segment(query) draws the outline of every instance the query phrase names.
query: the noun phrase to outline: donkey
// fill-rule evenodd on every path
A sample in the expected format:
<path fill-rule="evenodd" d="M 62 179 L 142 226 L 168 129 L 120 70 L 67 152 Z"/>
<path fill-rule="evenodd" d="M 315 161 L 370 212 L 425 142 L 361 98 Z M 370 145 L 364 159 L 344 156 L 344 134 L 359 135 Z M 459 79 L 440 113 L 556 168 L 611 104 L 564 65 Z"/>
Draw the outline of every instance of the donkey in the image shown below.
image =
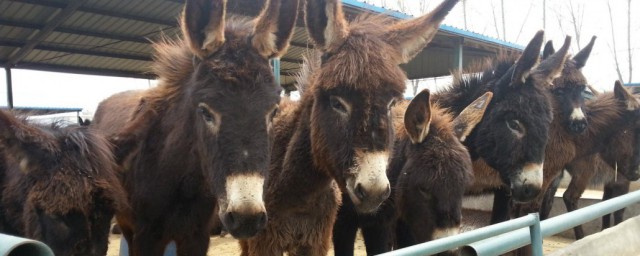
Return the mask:
<path fill-rule="evenodd" d="M 159 77 L 159 86 L 143 91 L 134 91 L 113 96 L 100 103 L 93 125 L 109 135 L 117 142 L 116 159 L 123 159 L 126 172 L 122 179 L 132 206 L 132 211 L 116 213 L 117 220 L 130 247 L 130 255 L 161 255 L 167 243 L 176 241 L 178 255 L 205 255 L 208 248 L 210 221 L 217 205 L 219 217 L 230 234 L 237 238 L 249 238 L 264 228 L 267 222 L 267 214 L 262 196 L 264 180 L 271 155 L 272 121 L 277 111 L 281 88 L 275 82 L 268 60 L 283 54 L 287 48 L 297 16 L 299 0 L 266 0 L 266 6 L 258 17 L 252 20 L 239 18 L 225 19 L 226 0 L 187 0 L 181 16 L 181 28 L 184 39 L 172 40 L 166 39 L 154 45 L 156 49 L 154 71 Z"/>
<path fill-rule="evenodd" d="M 396 222 L 402 227 L 397 236 L 398 247 L 404 247 L 456 233 L 460 224 L 462 199 L 465 187 L 472 182 L 471 159 L 465 147 L 461 144 L 460 139 L 464 139 L 481 119 L 492 95 L 489 91 L 472 103 L 455 119 L 444 109 L 430 102 L 430 94 L 428 90 L 423 90 L 409 103 L 400 104 L 392 110 L 399 113 L 394 120 L 396 131 L 396 139 L 392 156 L 387 170 L 387 174 L 392 185 L 392 194 L 374 215 L 358 215 L 347 198 L 343 197 L 343 205 L 340 209 L 334 228 L 333 242 L 336 255 L 353 255 L 355 237 L 358 227 L 362 228 L 368 256 L 390 251 L 396 242 L 393 235 Z"/>
<path fill-rule="evenodd" d="M 306 1 L 306 23 L 308 32 L 315 45 L 322 53 L 320 67 L 313 72 L 298 104 L 278 118 L 275 128 L 275 139 L 271 167 L 264 200 L 271 218 L 265 230 L 253 238 L 241 241 L 243 255 L 281 255 L 287 251 L 290 255 L 326 255 L 330 246 L 332 229 L 340 201 L 340 192 L 348 195 L 357 211 L 364 213 L 375 211 L 390 193 L 390 185 L 385 172 L 393 137 L 393 127 L 390 110 L 395 101 L 401 97 L 406 88 L 405 84 L 406 76 L 398 65 L 410 61 L 435 35 L 441 22 L 458 0 L 446 0 L 431 13 L 422 17 L 393 24 L 384 16 L 357 17 L 351 24 L 347 23 L 339 0 Z"/>
<path fill-rule="evenodd" d="M 48 126 L 32 124 L 17 118 L 5 111 L 0 111 L 0 151 L 2 155 L 0 169 L 0 232 L 12 234 L 42 241 L 50 247 L 56 255 L 106 255 L 110 222 L 115 212 L 124 210 L 127 206 L 126 195 L 118 180 L 109 142 L 103 137 L 86 127 L 72 125 L 64 127 L 54 124 Z"/>
<path fill-rule="evenodd" d="M 510 195 L 517 201 L 529 201 L 539 194 L 542 183 L 542 171 L 545 149 L 552 118 L 552 108 L 547 88 L 552 80 L 562 71 L 565 59 L 561 51 L 536 66 L 542 46 L 544 31 L 539 31 L 526 47 L 523 53 L 515 62 L 513 57 L 501 56 L 488 66 L 480 67 L 481 72 L 457 80 L 443 92 L 434 95 L 436 103 L 452 111 L 454 115 L 458 114 L 472 101 L 487 91 L 493 92 L 494 96 L 482 120 L 466 139 L 464 143 L 468 148 L 473 161 L 475 181 L 467 190 L 466 194 L 478 194 L 499 191 L 505 191 L 504 195 Z M 494 207 L 509 202 L 509 198 L 496 196 L 492 217 L 492 223 L 503 217 L 505 209 Z M 508 207 L 505 212 L 508 216 Z"/>
<path fill-rule="evenodd" d="M 577 203 L 590 181 L 598 183 L 613 181 L 616 176 L 614 169 L 621 174 L 625 180 L 637 180 L 640 176 L 640 133 L 640 109 L 635 108 L 640 105 L 637 99 L 629 95 L 618 81 L 614 88 L 614 97 L 611 93 L 600 95 L 587 104 L 587 116 L 597 120 L 607 120 L 617 112 L 621 112 L 624 120 L 616 122 L 617 126 L 613 127 L 607 127 L 603 129 L 613 129 L 613 133 L 595 146 L 600 149 L 593 154 L 589 154 L 576 158 L 565 167 L 571 175 L 571 181 L 563 196 L 568 212 L 577 209 Z M 547 217 L 550 210 L 552 197 L 557 189 L 558 183 L 554 183 L 555 186 L 550 188 L 543 204 L 545 208 L 541 210 Z M 594 112 L 595 107 L 603 104 L 618 105 L 620 109 L 604 111 L 607 108 L 601 108 Z M 576 239 L 584 238 L 584 233 L 580 225 L 574 228 Z M 581 138 L 587 140 L 597 138 Z M 597 176 L 598 180 L 591 180 Z M 615 97 L 619 100 L 610 100 Z"/>
<path fill-rule="evenodd" d="M 562 166 L 571 161 L 575 156 L 575 145 L 572 141 L 587 128 L 587 119 L 584 113 L 584 100 L 581 93 L 585 90 L 587 82 L 581 70 L 585 65 L 592 50 L 596 37 L 593 37 L 589 44 L 585 47 L 573 57 L 566 60 L 561 74 L 553 79 L 553 81 L 548 87 L 551 93 L 551 100 L 553 108 L 553 120 L 550 128 L 549 139 L 545 152 L 545 165 L 543 169 L 543 181 L 541 187 L 542 191 L 546 191 L 551 181 L 558 175 L 557 166 Z M 553 46 L 552 41 L 548 41 L 543 52 L 543 62 L 555 56 L 560 57 L 564 57 L 567 53 L 570 41 L 565 38 L 565 43 L 557 54 Z M 500 200 L 501 204 L 494 205 L 494 210 L 500 209 L 505 210 L 498 214 L 492 215 L 497 217 L 493 222 L 498 222 L 503 221 L 509 218 L 509 200 Z M 538 201 L 544 196 L 543 192 L 532 201 Z M 499 192 L 496 196 L 498 199 L 507 197 Z M 516 204 L 517 209 L 523 206 L 520 204 Z M 534 202 L 532 205 L 538 204 Z"/>

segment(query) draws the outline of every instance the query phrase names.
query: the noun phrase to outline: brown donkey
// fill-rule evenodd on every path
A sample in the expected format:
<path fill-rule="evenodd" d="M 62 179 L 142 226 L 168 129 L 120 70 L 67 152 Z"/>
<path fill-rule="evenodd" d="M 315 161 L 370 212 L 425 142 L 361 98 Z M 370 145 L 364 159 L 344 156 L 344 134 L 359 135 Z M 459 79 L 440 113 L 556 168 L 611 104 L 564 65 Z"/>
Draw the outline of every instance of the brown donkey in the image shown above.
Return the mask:
<path fill-rule="evenodd" d="M 218 206 L 220 218 L 228 231 L 237 238 L 249 238 L 265 227 L 267 220 L 267 214 L 262 197 L 264 180 L 271 156 L 272 120 L 277 111 L 281 88 L 275 82 L 267 59 L 281 55 L 286 50 L 297 16 L 298 0 L 266 0 L 266 7 L 257 18 L 252 20 L 237 18 L 225 19 L 226 0 L 187 0 L 181 19 L 183 38 L 176 41 L 166 40 L 155 45 L 156 52 L 154 69 L 160 80 L 158 87 L 140 92 L 129 92 L 113 96 L 100 104 L 93 125 L 115 137 L 117 158 L 124 159 L 126 172 L 123 179 L 133 211 L 117 213 L 117 220 L 130 246 L 130 255 L 161 255 L 167 243 L 172 240 L 176 242 L 178 255 L 205 255 L 208 248 L 210 222 L 214 208 Z"/>
<path fill-rule="evenodd" d="M 588 121 L 584 113 L 584 99 L 582 94 L 585 90 L 587 82 L 581 71 L 589 57 L 595 42 L 595 37 L 593 37 L 590 43 L 574 56 L 566 59 L 562 72 L 559 76 L 554 78 L 552 83 L 548 86 L 551 96 L 551 101 L 553 108 L 553 120 L 550 128 L 549 139 L 545 152 L 545 162 L 543 173 L 542 191 L 546 191 L 550 183 L 558 173 L 556 169 L 559 166 L 563 166 L 572 160 L 575 156 L 577 150 L 573 142 L 577 135 L 582 134 L 587 127 Z M 543 53 L 543 63 L 554 56 L 563 57 L 567 55 L 569 43 L 565 38 L 565 43 L 558 53 L 555 52 L 551 41 L 546 43 Z M 503 216 L 493 221 L 498 222 L 503 221 L 509 218 L 509 204 L 508 200 L 502 200 L 500 205 L 494 205 L 494 209 L 500 209 L 505 210 L 500 213 L 492 216 Z M 533 201 L 532 205 L 538 204 L 539 200 L 545 195 L 541 192 Z M 507 195 L 501 195 L 498 193 L 495 198 L 503 198 Z M 516 208 L 521 208 L 522 204 L 516 204 Z M 546 218 L 543 213 L 543 218 Z M 529 206 L 524 205 L 525 208 Z"/>
<path fill-rule="evenodd" d="M 343 196 L 343 204 L 339 210 L 333 233 L 334 250 L 336 255 L 353 255 L 357 229 L 361 228 L 368 255 L 374 255 L 390 251 L 395 243 L 394 230 L 399 216 L 402 227 L 399 231 L 397 245 L 403 247 L 456 233 L 460 221 L 461 213 L 462 196 L 466 187 L 472 180 L 471 159 L 466 149 L 458 139 L 465 138 L 482 118 L 485 110 L 491 99 L 492 95 L 489 91 L 472 103 L 455 119 L 445 110 L 430 102 L 429 90 L 423 90 L 410 103 L 406 101 L 393 108 L 396 136 L 393 152 L 387 171 L 387 175 L 392 185 L 391 195 L 374 214 L 358 214 L 349 199 Z"/>
<path fill-rule="evenodd" d="M 623 115 L 624 122 L 617 122 L 618 126 L 604 128 L 614 130 L 606 139 L 596 145 L 598 151 L 594 154 L 589 154 L 576 158 L 565 167 L 571 175 L 571 181 L 563 196 L 567 211 L 577 210 L 577 202 L 589 183 L 601 184 L 605 182 L 613 182 L 616 177 L 615 168 L 621 175 L 620 183 L 624 184 L 631 180 L 637 180 L 640 176 L 640 109 L 627 109 Z M 596 120 L 609 120 L 614 113 L 608 113 L 605 108 L 599 108 L 595 111 L 597 105 L 606 104 L 627 106 L 640 106 L 636 99 L 627 95 L 619 82 L 616 82 L 617 97 L 610 93 L 598 95 L 595 99 L 587 103 L 587 116 Z M 541 212 L 547 216 L 551 209 L 552 200 L 559 182 L 554 182 L 548 191 Z M 581 226 L 577 226 L 574 230 L 576 238 L 580 239 L 585 236 Z M 610 99 L 618 97 L 619 102 Z M 605 193 L 604 197 L 612 197 Z M 581 138 L 587 140 L 596 138 Z M 625 110 L 615 109 L 619 112 Z M 598 179 L 593 180 L 594 176 Z M 631 104 L 627 104 L 629 100 Z"/>
<path fill-rule="evenodd" d="M 455 80 L 451 87 L 441 93 L 434 95 L 436 103 L 451 110 L 454 115 L 458 114 L 471 102 L 487 91 L 493 92 L 494 96 L 482 120 L 466 139 L 464 143 L 468 148 L 473 161 L 475 181 L 467 190 L 467 194 L 475 194 L 499 191 L 504 191 L 518 201 L 527 201 L 537 197 L 542 184 L 542 170 L 545 150 L 552 118 L 552 108 L 547 88 L 552 80 L 561 73 L 565 60 L 566 50 L 558 53 L 536 66 L 542 46 L 544 33 L 540 31 L 534 37 L 517 60 L 510 57 L 500 57 L 481 69 L 480 73 L 465 76 Z M 500 219 L 505 209 L 494 209 L 492 220 Z M 507 202 L 509 198 L 495 198 Z"/>
<path fill-rule="evenodd" d="M 63 127 L 56 124 L 48 126 L 32 124 L 14 117 L 6 111 L 0 111 L 0 148 L 2 163 L 0 167 L 0 232 L 36 239 L 46 243 L 56 255 L 66 256 L 73 255 L 105 255 L 107 251 L 109 228 L 114 212 L 123 210 L 127 207 L 124 189 L 120 186 L 109 142 L 103 137 L 85 127 L 74 125 Z"/>
<path fill-rule="evenodd" d="M 339 0 L 315 0 L 306 2 L 306 23 L 309 34 L 322 54 L 320 66 L 311 76 L 299 104 L 279 118 L 275 127 L 276 136 L 265 199 L 270 218 L 265 230 L 253 238 L 242 241 L 243 255 L 281 255 L 287 251 L 290 255 L 326 255 L 330 245 L 333 224 L 340 201 L 340 192 L 347 194 L 358 212 L 374 212 L 390 193 L 390 186 L 385 171 L 393 138 L 393 126 L 390 113 L 391 106 L 404 93 L 406 77 L 398 65 L 407 62 L 420 52 L 437 32 L 440 23 L 458 1 L 447 0 L 428 15 L 419 18 L 388 25 L 389 20 L 381 16 L 359 17 L 349 25 L 345 19 Z"/>

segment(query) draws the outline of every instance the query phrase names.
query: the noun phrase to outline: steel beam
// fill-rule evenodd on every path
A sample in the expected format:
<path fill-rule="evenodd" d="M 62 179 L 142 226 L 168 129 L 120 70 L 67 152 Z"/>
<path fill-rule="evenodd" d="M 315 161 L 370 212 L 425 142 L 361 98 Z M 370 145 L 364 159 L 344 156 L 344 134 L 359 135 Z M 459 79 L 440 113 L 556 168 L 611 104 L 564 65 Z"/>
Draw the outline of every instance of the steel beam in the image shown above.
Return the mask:
<path fill-rule="evenodd" d="M 19 62 L 41 42 L 47 38 L 54 30 L 54 29 L 60 25 L 65 21 L 83 4 L 88 0 L 71 0 L 54 18 L 47 22 L 47 23 L 42 30 L 41 30 L 31 38 L 28 42 L 9 58 L 8 63 L 9 66 L 13 66 Z"/>
<path fill-rule="evenodd" d="M 13 109 L 13 98 L 12 81 L 12 77 L 11 68 L 7 67 L 5 68 L 6 74 L 6 79 L 7 99 L 7 105 L 9 109 Z"/>
<path fill-rule="evenodd" d="M 130 54 L 122 53 L 113 53 L 101 51 L 90 49 L 82 49 L 62 47 L 58 46 L 43 45 L 33 46 L 33 49 L 48 51 L 59 52 L 74 54 L 88 55 L 95 56 L 115 58 L 136 60 L 145 61 L 152 61 L 152 58 L 149 56 Z M 21 43 L 17 42 L 7 41 L 0 40 L 0 46 L 17 47 L 21 48 L 25 48 L 26 44 Z M 6 65 L 11 67 L 12 66 L 17 66 L 16 64 L 12 65 L 9 60 Z"/>
<path fill-rule="evenodd" d="M 129 14 L 120 13 L 112 11 L 89 7 L 81 7 L 77 9 L 77 11 L 107 16 L 121 18 L 138 21 L 163 25 L 168 26 L 176 27 L 178 22 L 174 20 L 172 21 L 152 18 Z M 45 6 L 55 8 L 63 8 L 66 6 L 64 4 L 57 2 L 48 1 L 42 0 L 11 0 L 11 1 L 31 4 L 36 5 Z"/>

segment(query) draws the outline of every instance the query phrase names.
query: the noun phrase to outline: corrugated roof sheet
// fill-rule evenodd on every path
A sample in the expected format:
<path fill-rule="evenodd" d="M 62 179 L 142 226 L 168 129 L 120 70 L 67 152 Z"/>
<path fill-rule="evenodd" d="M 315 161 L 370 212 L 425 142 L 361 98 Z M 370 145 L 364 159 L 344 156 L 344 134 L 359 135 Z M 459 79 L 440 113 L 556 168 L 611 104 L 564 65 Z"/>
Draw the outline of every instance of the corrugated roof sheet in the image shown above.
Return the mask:
<path fill-rule="evenodd" d="M 15 67 L 55 71 L 135 77 L 153 77 L 148 73 L 152 49 L 147 37 L 153 40 L 163 33 L 173 37 L 179 32 L 176 27 L 183 0 L 88 0 L 71 14 L 17 63 Z M 464 38 L 465 65 L 471 60 L 486 56 L 494 55 L 498 50 L 517 51 L 523 47 L 493 38 L 448 26 L 441 26 L 441 30 L 429 47 L 412 62 L 404 66 L 410 78 L 427 77 L 445 74 L 453 67 L 453 49 L 455 41 Z M 64 9 L 72 1 L 54 0 L 8 0 L 0 2 L 0 52 L 0 65 L 6 66 L 8 61 Z M 292 74 L 297 71 L 303 53 L 312 47 L 300 18 L 289 50 L 281 59 L 282 83 L 293 83 Z M 354 0 L 342 0 L 348 13 L 374 12 L 382 13 L 404 20 L 410 16 Z M 229 12 L 244 15 L 256 15 L 260 10 L 264 0 L 239 0 L 228 3 Z"/>

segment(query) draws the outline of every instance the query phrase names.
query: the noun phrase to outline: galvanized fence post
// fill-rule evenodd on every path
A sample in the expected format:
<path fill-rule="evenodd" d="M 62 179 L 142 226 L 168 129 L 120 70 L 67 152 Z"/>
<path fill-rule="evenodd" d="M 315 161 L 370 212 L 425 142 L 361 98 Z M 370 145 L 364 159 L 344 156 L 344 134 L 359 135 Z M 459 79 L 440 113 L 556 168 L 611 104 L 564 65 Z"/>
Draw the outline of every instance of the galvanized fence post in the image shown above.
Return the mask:
<path fill-rule="evenodd" d="M 541 232 L 540 221 L 539 213 L 532 213 L 535 217 L 535 222 L 529 227 L 530 231 L 531 241 L 532 254 L 535 256 L 542 256 L 543 254 L 543 240 Z"/>

